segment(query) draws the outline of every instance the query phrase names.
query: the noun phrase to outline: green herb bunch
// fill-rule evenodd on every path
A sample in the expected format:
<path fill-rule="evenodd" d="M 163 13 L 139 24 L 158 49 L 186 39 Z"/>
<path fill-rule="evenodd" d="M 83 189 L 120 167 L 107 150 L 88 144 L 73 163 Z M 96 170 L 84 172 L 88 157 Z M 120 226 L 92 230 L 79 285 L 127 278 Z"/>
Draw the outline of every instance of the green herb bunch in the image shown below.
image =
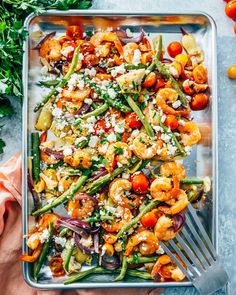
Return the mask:
<path fill-rule="evenodd" d="M 92 4 L 92 0 L 2 0 L 0 4 L 0 79 L 0 118 L 7 116 L 12 115 L 12 109 L 10 106 L 9 96 L 13 98 L 20 99 L 22 102 L 23 96 L 21 75 L 22 69 L 23 43 L 27 36 L 27 31 L 23 28 L 24 18 L 32 12 L 39 14 L 49 9 L 67 10 L 70 9 L 88 9 Z M 7 112 L 6 110 L 6 105 L 8 105 Z M 0 148 L 0 153 L 2 152 L 2 148 Z M 2 147 L 4 143 L 1 139 L 0 142 L 3 142 Z"/>

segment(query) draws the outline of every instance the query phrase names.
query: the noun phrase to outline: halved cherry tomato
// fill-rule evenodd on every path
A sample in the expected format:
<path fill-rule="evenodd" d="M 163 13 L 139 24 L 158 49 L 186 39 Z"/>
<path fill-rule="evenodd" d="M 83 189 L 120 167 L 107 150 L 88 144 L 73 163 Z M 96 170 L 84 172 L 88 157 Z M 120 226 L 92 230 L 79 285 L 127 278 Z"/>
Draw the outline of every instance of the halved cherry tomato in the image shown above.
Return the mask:
<path fill-rule="evenodd" d="M 225 12 L 226 14 L 229 18 L 234 19 L 236 18 L 236 1 L 233 0 L 233 1 L 228 2 L 225 7 Z"/>
<path fill-rule="evenodd" d="M 87 67 L 90 67 L 98 64 L 99 62 L 99 58 L 94 54 L 89 54 L 85 56 L 83 62 Z"/>
<path fill-rule="evenodd" d="M 87 41 L 88 42 L 83 42 L 80 46 L 80 52 L 84 54 L 87 53 L 93 53 L 95 49 L 95 46 L 91 43 Z"/>
<path fill-rule="evenodd" d="M 209 99 L 207 95 L 203 93 L 197 93 L 199 94 L 195 94 L 192 99 L 190 103 L 190 105 L 191 109 L 197 111 L 202 110 L 206 108 L 209 102 Z"/>
<path fill-rule="evenodd" d="M 74 39 L 82 39 L 83 35 L 83 30 L 81 26 L 75 25 L 71 25 L 73 26 L 69 26 L 66 31 L 66 35 L 71 38 Z"/>
<path fill-rule="evenodd" d="M 147 88 L 151 87 L 155 84 L 157 80 L 157 76 L 155 72 L 150 72 L 152 73 L 149 73 L 142 84 L 143 87 Z"/>
<path fill-rule="evenodd" d="M 165 86 L 165 80 L 161 78 L 157 78 L 156 84 L 155 87 L 155 91 L 156 91 Z"/>
<path fill-rule="evenodd" d="M 169 127 L 170 127 L 171 130 L 173 130 L 177 129 L 178 125 L 179 125 L 178 121 L 174 115 L 167 115 L 166 119 L 165 120 L 165 125 Z"/>
<path fill-rule="evenodd" d="M 153 210 L 147 213 L 142 217 L 140 221 L 141 221 L 141 224 L 145 227 L 154 227 L 157 222 L 158 219 L 155 212 L 156 212 L 156 209 Z"/>
<path fill-rule="evenodd" d="M 171 279 L 172 272 L 171 271 L 173 270 L 173 266 L 170 264 L 166 265 L 164 265 L 160 268 L 159 273 L 162 278 L 167 279 Z"/>
<path fill-rule="evenodd" d="M 59 277 L 64 275 L 65 273 L 63 266 L 63 259 L 60 257 L 53 257 L 50 262 L 49 266 L 51 270 L 53 276 L 55 277 Z"/>
<path fill-rule="evenodd" d="M 47 138 L 47 131 L 44 131 L 40 136 L 40 143 L 46 142 Z"/>
<path fill-rule="evenodd" d="M 178 42 L 174 41 L 170 43 L 167 48 L 168 54 L 173 58 L 179 54 L 183 53 L 182 52 L 182 45 Z"/>
<path fill-rule="evenodd" d="M 95 130 L 95 134 L 98 135 L 102 133 L 107 131 L 106 123 L 104 119 L 99 119 L 95 124 L 94 128 Z"/>
<path fill-rule="evenodd" d="M 122 142 L 125 142 L 126 143 L 130 137 L 131 133 L 132 132 L 124 132 L 122 135 Z"/>
<path fill-rule="evenodd" d="M 132 129 L 140 129 L 142 127 L 142 123 L 139 119 L 136 113 L 134 112 L 130 113 L 127 113 L 125 117 L 125 120 L 128 126 Z"/>
<path fill-rule="evenodd" d="M 140 194 L 144 194 L 148 192 L 149 188 L 149 183 L 147 177 L 142 173 L 137 173 L 139 174 L 134 174 L 131 178 L 132 188 L 135 193 Z"/>

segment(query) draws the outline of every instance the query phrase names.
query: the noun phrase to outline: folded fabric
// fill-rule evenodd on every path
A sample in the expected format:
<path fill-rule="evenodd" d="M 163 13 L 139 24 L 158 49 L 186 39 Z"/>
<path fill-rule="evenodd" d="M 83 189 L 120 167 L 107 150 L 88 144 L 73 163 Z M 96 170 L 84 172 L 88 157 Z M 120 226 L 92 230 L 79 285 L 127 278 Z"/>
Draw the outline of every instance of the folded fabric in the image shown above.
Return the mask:
<path fill-rule="evenodd" d="M 21 155 L 18 153 L 0 168 L 0 279 L 0 294 L 3 295 L 69 295 L 107 295 L 111 293 L 111 290 L 107 289 L 90 290 L 44 291 L 33 289 L 25 282 L 22 274 L 21 263 L 18 258 L 21 253 L 22 237 L 22 228 L 21 223 L 22 219 L 21 210 L 21 203 L 22 199 L 21 192 L 21 180 L 22 176 L 21 171 Z M 112 289 L 112 295 L 120 294 L 135 295 L 142 295 L 146 294 L 153 295 L 162 294 L 161 290 L 155 289 Z"/>

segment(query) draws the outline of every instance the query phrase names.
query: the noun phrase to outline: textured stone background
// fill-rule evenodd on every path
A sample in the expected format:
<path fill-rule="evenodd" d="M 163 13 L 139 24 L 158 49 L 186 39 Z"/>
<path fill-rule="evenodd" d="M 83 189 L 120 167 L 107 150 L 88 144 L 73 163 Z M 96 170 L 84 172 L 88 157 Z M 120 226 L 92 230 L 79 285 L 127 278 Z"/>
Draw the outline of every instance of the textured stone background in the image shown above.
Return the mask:
<path fill-rule="evenodd" d="M 236 105 L 235 101 L 236 95 L 236 81 L 231 81 L 227 78 L 226 73 L 228 66 L 232 64 L 236 64 L 236 41 L 233 32 L 233 23 L 224 16 L 224 2 L 221 0 L 144 0 L 94 0 L 93 9 L 99 9 L 137 11 L 151 10 L 157 12 L 175 12 L 198 11 L 203 11 L 208 13 L 213 16 L 217 24 L 218 36 L 217 40 L 218 50 L 218 97 L 219 119 L 219 222 L 219 253 L 226 266 L 231 279 L 232 287 L 232 294 L 236 294 L 236 255 L 236 224 L 235 219 L 236 203 L 235 201 L 236 195 Z M 4 120 L 5 127 L 2 134 L 7 143 L 7 147 L 4 155 L 0 157 L 0 163 L 4 162 L 12 156 L 17 151 L 21 149 L 21 109 L 19 103 L 14 102 L 14 106 L 16 115 L 13 119 Z M 164 293 L 169 295 L 180 294 L 192 295 L 198 293 L 192 288 L 180 288 L 176 289 L 169 289 Z M 226 294 L 223 290 L 216 294 Z"/>

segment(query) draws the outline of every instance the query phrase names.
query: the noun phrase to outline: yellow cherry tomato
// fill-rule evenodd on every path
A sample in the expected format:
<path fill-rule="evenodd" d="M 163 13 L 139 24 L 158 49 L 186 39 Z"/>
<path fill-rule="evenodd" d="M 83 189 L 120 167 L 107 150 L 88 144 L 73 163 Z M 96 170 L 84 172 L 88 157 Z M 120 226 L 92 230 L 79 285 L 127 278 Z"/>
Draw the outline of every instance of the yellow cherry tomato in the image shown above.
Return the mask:
<path fill-rule="evenodd" d="M 228 69 L 228 77 L 232 79 L 236 79 L 236 65 L 232 65 L 234 66 L 230 66 Z"/>

